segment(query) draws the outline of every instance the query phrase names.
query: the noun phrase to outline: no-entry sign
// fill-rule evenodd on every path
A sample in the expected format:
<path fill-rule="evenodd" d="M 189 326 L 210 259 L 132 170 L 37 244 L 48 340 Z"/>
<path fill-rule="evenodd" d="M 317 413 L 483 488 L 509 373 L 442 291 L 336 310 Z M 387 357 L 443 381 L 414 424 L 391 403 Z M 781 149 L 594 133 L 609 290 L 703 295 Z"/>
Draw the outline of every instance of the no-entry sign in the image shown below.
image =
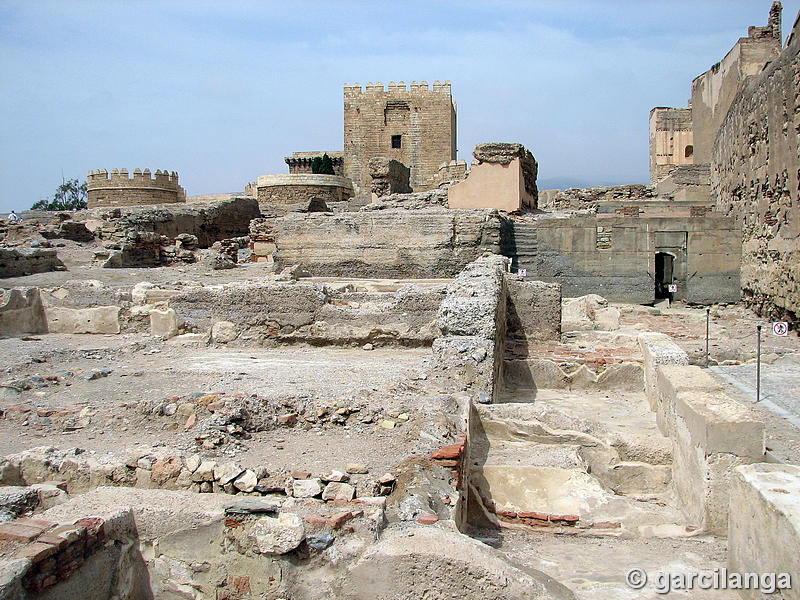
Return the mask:
<path fill-rule="evenodd" d="M 773 334 L 777 336 L 788 336 L 788 331 L 789 327 L 787 322 L 774 322 L 772 326 Z"/>

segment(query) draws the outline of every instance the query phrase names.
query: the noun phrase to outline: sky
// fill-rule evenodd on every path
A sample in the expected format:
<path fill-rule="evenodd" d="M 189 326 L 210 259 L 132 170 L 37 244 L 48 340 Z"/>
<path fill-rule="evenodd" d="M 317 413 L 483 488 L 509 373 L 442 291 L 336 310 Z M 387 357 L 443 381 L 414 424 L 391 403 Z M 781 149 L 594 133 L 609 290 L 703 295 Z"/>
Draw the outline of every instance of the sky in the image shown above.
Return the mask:
<path fill-rule="evenodd" d="M 532 151 L 539 164 L 540 189 L 555 183 L 584 186 L 648 182 L 648 113 L 653 106 L 687 106 L 692 79 L 719 61 L 750 26 L 767 24 L 770 0 L 558 1 L 314 1 L 250 2 L 146 1 L 60 2 L 0 0 L 0 211 L 27 209 L 39 199 L 51 198 L 62 179 L 85 178 L 88 170 L 120 168 L 177 171 L 188 195 L 236 192 L 262 174 L 289 172 L 283 158 L 294 151 L 341 150 L 343 143 L 343 83 L 450 80 L 458 109 L 458 158 L 470 161 L 474 144 L 490 141 L 520 142 Z M 784 40 L 800 9 L 800 0 L 783 1 Z"/>

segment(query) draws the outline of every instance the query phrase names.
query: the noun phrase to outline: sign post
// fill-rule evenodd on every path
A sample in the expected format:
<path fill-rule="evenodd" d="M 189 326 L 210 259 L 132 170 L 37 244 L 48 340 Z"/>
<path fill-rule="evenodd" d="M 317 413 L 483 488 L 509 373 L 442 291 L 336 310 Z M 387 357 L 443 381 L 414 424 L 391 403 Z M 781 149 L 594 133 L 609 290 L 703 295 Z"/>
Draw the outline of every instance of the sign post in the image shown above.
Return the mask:
<path fill-rule="evenodd" d="M 757 389 L 756 402 L 760 402 L 760 390 L 761 361 L 761 333 L 762 325 L 757 325 L 757 334 L 758 338 L 757 343 Z"/>

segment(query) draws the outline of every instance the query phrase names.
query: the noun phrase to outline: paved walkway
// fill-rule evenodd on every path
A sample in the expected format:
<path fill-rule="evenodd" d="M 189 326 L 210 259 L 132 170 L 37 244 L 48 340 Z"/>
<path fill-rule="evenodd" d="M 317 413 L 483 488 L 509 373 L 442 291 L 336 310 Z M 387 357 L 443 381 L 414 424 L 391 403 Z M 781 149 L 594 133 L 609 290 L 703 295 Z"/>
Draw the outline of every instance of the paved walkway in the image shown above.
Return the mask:
<path fill-rule="evenodd" d="M 796 426 L 800 428 L 800 355 L 795 354 L 782 357 L 771 364 L 762 364 L 761 371 L 761 403 L 780 416 L 784 417 Z M 725 378 L 755 401 L 756 395 L 756 377 L 757 369 L 756 362 L 746 364 L 729 366 L 715 366 L 710 369 Z"/>

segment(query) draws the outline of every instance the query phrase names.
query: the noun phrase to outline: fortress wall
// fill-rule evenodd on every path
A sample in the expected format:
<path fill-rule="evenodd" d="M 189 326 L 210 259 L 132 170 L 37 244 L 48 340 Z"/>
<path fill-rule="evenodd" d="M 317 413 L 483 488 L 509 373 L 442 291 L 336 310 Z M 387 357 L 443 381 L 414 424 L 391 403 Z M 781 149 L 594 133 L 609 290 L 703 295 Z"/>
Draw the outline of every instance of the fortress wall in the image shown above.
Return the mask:
<path fill-rule="evenodd" d="M 779 57 L 744 85 L 733 102 L 714 143 L 712 169 L 712 192 L 716 199 L 717 211 L 734 218 L 742 230 L 742 287 L 744 300 L 766 318 L 795 320 L 800 312 L 800 21 L 797 20 L 788 44 Z"/>

